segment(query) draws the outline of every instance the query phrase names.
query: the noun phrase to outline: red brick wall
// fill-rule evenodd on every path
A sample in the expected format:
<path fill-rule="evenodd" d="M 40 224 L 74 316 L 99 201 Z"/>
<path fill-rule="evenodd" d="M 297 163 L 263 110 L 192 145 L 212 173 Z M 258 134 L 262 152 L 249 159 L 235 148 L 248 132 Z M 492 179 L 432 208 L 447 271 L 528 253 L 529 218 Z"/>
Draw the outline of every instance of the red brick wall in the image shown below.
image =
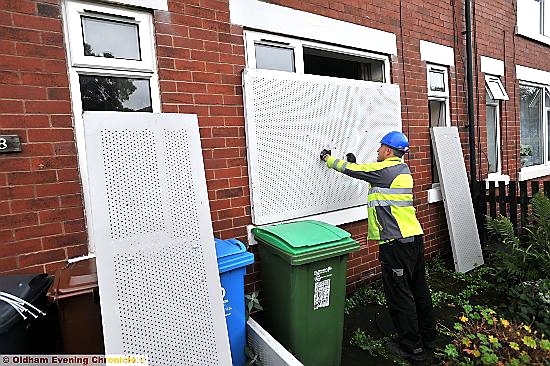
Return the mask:
<path fill-rule="evenodd" d="M 3 133 L 19 133 L 23 142 L 23 153 L 0 155 L 0 272 L 23 271 L 52 271 L 62 265 L 67 258 L 86 253 L 86 235 L 72 124 L 65 53 L 58 1 L 0 0 L 0 128 Z M 163 112 L 194 113 L 198 115 L 214 233 L 217 237 L 246 239 L 245 225 L 250 224 L 250 210 L 241 79 L 241 73 L 245 63 L 242 28 L 229 24 L 228 0 L 172 0 L 167 11 L 156 11 L 154 15 L 162 108 Z M 278 0 L 270 2 L 378 29 L 396 34 L 398 51 L 391 61 L 391 81 L 401 86 L 403 125 L 412 145 L 408 160 L 415 179 L 415 205 L 424 228 L 428 257 L 449 251 L 449 239 L 442 203 L 427 204 L 427 191 L 431 186 L 431 173 L 426 71 L 426 64 L 420 57 L 419 41 L 424 40 L 455 48 L 455 66 L 450 68 L 450 102 L 452 123 L 460 128 L 466 163 L 468 168 L 468 140 L 464 64 L 465 59 L 463 1 L 433 0 L 304 1 Z M 479 69 L 479 55 L 506 59 L 506 75 L 503 80 L 512 99 L 503 105 L 502 126 L 506 141 L 503 157 L 504 172 L 515 178 L 519 143 L 519 115 L 514 63 L 550 70 L 550 58 L 540 56 L 548 48 L 514 35 L 514 4 L 504 0 L 477 0 L 474 8 L 477 86 L 480 92 L 476 102 L 478 159 L 482 165 L 480 176 L 486 172 L 486 162 L 483 158 L 486 141 L 483 76 Z M 360 250 L 350 256 L 348 278 L 349 290 L 379 273 L 376 243 L 366 241 L 367 222 L 343 225 L 362 245 Z M 258 286 L 260 265 L 249 268 L 247 292 Z"/>
<path fill-rule="evenodd" d="M 18 134 L 23 144 L 22 153 L 0 154 L 0 272 L 18 271 L 35 272 L 51 272 L 63 265 L 67 258 L 87 252 L 81 193 L 72 125 L 66 62 L 62 28 L 57 1 L 1 0 L 0 6 L 0 130 L 2 134 Z"/>

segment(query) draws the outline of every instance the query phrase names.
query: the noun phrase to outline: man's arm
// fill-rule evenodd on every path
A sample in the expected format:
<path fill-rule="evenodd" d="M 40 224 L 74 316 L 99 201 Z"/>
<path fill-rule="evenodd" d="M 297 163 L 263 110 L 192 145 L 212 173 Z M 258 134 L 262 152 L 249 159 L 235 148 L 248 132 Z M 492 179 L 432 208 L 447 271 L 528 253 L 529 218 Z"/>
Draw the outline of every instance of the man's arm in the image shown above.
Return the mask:
<path fill-rule="evenodd" d="M 372 184 L 382 184 L 381 177 L 381 170 L 387 167 L 387 165 L 380 162 L 363 164 L 352 163 L 344 160 L 338 159 L 330 155 L 325 155 L 324 161 L 325 160 L 328 167 L 336 170 L 351 177 L 365 181 Z"/>

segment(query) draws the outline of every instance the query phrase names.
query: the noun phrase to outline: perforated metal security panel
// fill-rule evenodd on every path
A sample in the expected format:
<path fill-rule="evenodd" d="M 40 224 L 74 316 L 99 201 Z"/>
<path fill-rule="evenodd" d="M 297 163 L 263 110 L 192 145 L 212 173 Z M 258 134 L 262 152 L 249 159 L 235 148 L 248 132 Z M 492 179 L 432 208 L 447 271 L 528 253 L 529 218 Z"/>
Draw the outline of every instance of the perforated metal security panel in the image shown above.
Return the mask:
<path fill-rule="evenodd" d="M 401 130 L 401 111 L 399 87 L 395 85 L 264 70 L 246 69 L 243 75 L 249 172 L 253 224 L 260 225 L 366 204 L 368 187 L 365 183 L 350 178 L 326 168 L 319 158 L 320 151 L 324 148 L 330 148 L 335 156 L 342 158 L 349 152 L 355 153 L 359 162 L 375 162 L 381 136 L 392 130 Z"/>
<path fill-rule="evenodd" d="M 247 322 L 247 341 L 248 345 L 255 355 L 257 355 L 263 366 L 303 366 L 303 364 L 299 361 L 287 350 L 255 321 L 250 317 Z"/>
<path fill-rule="evenodd" d="M 197 121 L 196 115 L 100 112 L 84 114 L 85 134 L 93 221 L 90 231 L 96 245 L 97 265 L 106 353 L 118 354 L 148 354 L 149 364 L 162 366 L 173 365 L 231 365 L 231 360 L 217 267 Z"/>
<path fill-rule="evenodd" d="M 484 263 L 469 187 L 459 135 L 457 127 L 433 127 L 431 131 L 431 135 L 435 159 L 439 173 L 441 188 L 449 230 L 453 255 L 455 264 L 455 269 L 460 272 L 466 272 Z"/>

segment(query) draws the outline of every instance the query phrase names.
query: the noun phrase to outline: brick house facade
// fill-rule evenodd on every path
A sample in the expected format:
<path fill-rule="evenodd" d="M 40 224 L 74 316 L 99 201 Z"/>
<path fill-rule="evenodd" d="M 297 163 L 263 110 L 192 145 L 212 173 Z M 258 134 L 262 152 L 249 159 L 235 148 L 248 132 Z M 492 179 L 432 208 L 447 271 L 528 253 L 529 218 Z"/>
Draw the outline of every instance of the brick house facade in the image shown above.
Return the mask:
<path fill-rule="evenodd" d="M 22 153 L 0 154 L 0 273 L 51 272 L 65 265 L 67 259 L 89 253 L 81 180 L 74 128 L 75 101 L 70 72 L 76 71 L 66 47 L 71 35 L 65 36 L 63 10 L 59 0 L 0 0 L 0 135 L 19 135 L 22 143 Z M 232 24 L 229 0 L 88 1 L 92 4 L 151 14 L 154 33 L 154 75 L 151 87 L 158 90 L 159 105 L 157 110 L 166 113 L 192 113 L 198 115 L 214 235 L 226 239 L 234 236 L 246 242 L 246 227 L 251 221 L 243 98 L 241 73 L 247 65 L 243 25 Z M 276 0 L 262 3 L 266 6 L 279 6 L 386 32 L 395 35 L 397 53 L 388 55 L 390 82 L 400 85 L 403 127 L 412 145 L 408 160 L 415 180 L 415 205 L 425 232 L 426 253 L 430 257 L 449 252 L 450 246 L 444 210 L 433 184 L 429 127 L 430 119 L 428 80 L 429 65 L 441 67 L 447 72 L 448 92 L 443 101 L 452 125 L 460 129 L 466 165 L 469 158 L 465 68 L 464 1 L 434 0 L 339 0 Z M 510 99 L 499 103 L 501 164 L 500 174 L 517 181 L 520 171 L 520 82 L 516 65 L 541 71 L 528 81 L 550 72 L 549 43 L 544 35 L 533 37 L 522 35 L 516 19 L 517 1 L 474 0 L 472 11 L 473 22 L 476 143 L 479 181 L 488 177 L 485 74 L 497 74 Z M 361 244 L 361 250 L 351 255 L 348 265 L 348 290 L 379 273 L 376 243 L 366 241 L 367 222 L 360 221 L 343 225 Z M 256 263 L 247 276 L 247 292 L 252 291 L 259 282 L 260 265 Z M 543 166 L 539 172 L 524 175 L 523 180 L 546 175 Z M 486 71 L 490 65 L 500 65 L 504 73 Z M 154 3 L 167 4 L 162 11 Z"/>

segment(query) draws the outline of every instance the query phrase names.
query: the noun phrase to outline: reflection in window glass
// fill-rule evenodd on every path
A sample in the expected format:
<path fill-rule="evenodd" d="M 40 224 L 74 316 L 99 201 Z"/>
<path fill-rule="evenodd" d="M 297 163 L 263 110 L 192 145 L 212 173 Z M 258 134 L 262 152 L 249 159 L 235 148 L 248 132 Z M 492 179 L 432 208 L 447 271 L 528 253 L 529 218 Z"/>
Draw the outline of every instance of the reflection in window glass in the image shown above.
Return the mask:
<path fill-rule="evenodd" d="M 263 44 L 255 44 L 256 68 L 261 69 L 266 69 L 282 71 L 295 72 L 294 53 L 293 49 Z"/>
<path fill-rule="evenodd" d="M 487 147 L 488 170 L 489 173 L 496 173 L 498 170 L 498 143 L 497 139 L 498 117 L 498 101 L 491 99 L 489 94 L 487 94 L 486 118 L 487 136 L 487 141 L 488 149 Z"/>
<path fill-rule="evenodd" d="M 525 167 L 542 164 L 543 150 L 542 111 L 542 89 L 537 87 L 521 85 L 520 88 L 520 150 L 521 166 Z"/>
<path fill-rule="evenodd" d="M 430 89 L 432 91 L 436 91 L 445 92 L 444 71 L 438 70 L 433 70 L 433 69 L 429 71 Z"/>
<path fill-rule="evenodd" d="M 446 121 L 446 106 L 445 101 L 434 100 L 430 100 L 429 103 L 430 123 L 430 127 L 443 127 L 447 126 Z"/>
<path fill-rule="evenodd" d="M 430 127 L 443 127 L 447 126 L 446 119 L 446 102 L 437 100 L 429 100 L 429 109 L 430 123 Z M 433 151 L 433 147 L 431 150 L 432 168 L 432 183 L 439 183 L 439 176 L 437 168 Z"/>
<path fill-rule="evenodd" d="M 84 75 L 79 76 L 83 111 L 114 111 L 137 112 L 152 112 L 152 106 L 149 81 L 148 79 L 143 79 L 119 77 L 111 77 Z"/>
<path fill-rule="evenodd" d="M 82 22 L 84 45 L 84 54 L 87 56 L 94 56 L 111 58 L 137 60 L 141 60 L 140 51 L 138 29 L 138 25 L 130 23 L 86 17 L 82 17 Z"/>

